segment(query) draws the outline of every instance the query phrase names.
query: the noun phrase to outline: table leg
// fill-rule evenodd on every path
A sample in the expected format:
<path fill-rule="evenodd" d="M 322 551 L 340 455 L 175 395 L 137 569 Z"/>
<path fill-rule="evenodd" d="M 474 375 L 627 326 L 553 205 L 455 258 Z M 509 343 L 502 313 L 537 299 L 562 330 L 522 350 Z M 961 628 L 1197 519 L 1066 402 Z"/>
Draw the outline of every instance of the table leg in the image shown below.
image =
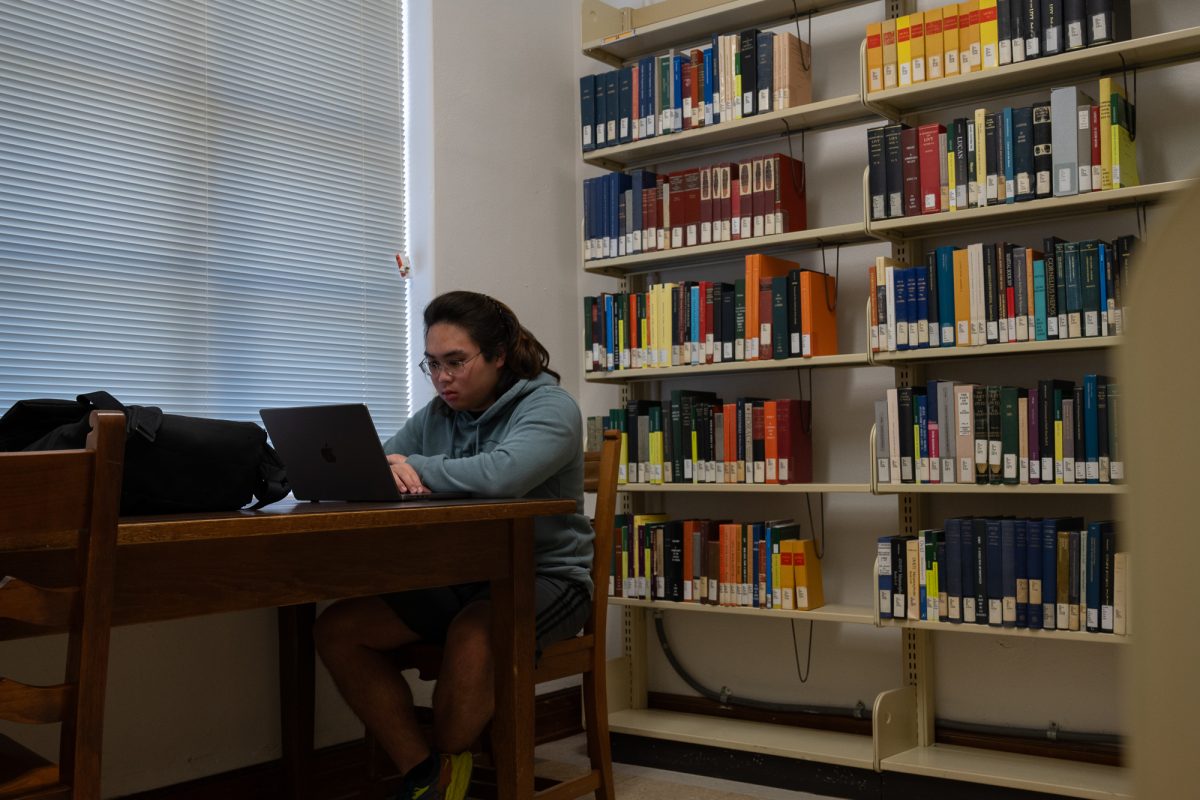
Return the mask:
<path fill-rule="evenodd" d="M 307 603 L 278 608 L 279 668 L 282 756 L 281 760 L 282 774 L 281 797 L 293 800 L 305 800 L 311 796 L 311 782 L 309 776 L 313 751 L 315 686 L 315 649 L 312 632 L 315 615 L 315 604 Z"/>
<path fill-rule="evenodd" d="M 509 521 L 511 565 L 510 578 L 492 581 L 493 615 L 493 632 L 496 688 L 495 709 L 492 730 L 499 800 L 525 800 L 533 795 L 534 719 L 533 663 L 535 650 L 533 585 L 534 578 L 532 518 Z"/>

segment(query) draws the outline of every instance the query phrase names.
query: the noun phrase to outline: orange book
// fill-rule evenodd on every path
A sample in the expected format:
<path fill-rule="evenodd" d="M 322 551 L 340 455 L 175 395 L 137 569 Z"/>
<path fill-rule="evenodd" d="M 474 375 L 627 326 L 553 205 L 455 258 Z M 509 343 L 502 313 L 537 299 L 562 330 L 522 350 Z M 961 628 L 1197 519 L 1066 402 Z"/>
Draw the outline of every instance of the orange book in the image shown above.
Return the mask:
<path fill-rule="evenodd" d="M 837 287 L 834 277 L 810 270 L 805 270 L 800 272 L 801 334 L 801 349 L 803 357 L 834 355 L 838 353 L 838 340 L 836 319 Z"/>
<path fill-rule="evenodd" d="M 778 484 L 778 458 L 779 450 L 776 401 L 765 401 L 764 406 L 764 444 L 766 469 L 765 476 L 765 484 Z"/>
<path fill-rule="evenodd" d="M 723 431 L 724 439 L 724 452 L 725 460 L 723 466 L 724 483 L 733 483 L 737 482 L 736 456 L 737 452 L 737 408 L 736 403 L 726 403 L 723 407 L 724 427 Z"/>
<path fill-rule="evenodd" d="M 942 7 L 943 65 L 943 76 L 959 75 L 960 71 L 959 62 L 960 47 L 959 40 L 959 22 L 960 16 L 958 3 L 951 3 Z"/>
<path fill-rule="evenodd" d="M 882 39 L 882 23 L 876 22 L 867 25 L 866 34 L 866 57 L 868 80 L 868 91 L 873 92 L 883 89 L 883 62 Z"/>
<path fill-rule="evenodd" d="M 762 254 L 750 254 L 745 257 L 745 328 L 746 340 L 744 348 L 745 360 L 758 360 L 760 356 L 760 349 L 763 323 L 770 324 L 770 319 L 763 320 L 760 316 L 759 301 L 760 279 L 785 276 L 793 269 L 798 269 L 799 265 L 790 261 Z M 766 342 L 770 342 L 770 335 L 768 330 Z"/>
<path fill-rule="evenodd" d="M 971 324 L 970 291 L 968 254 L 966 249 L 956 249 L 953 254 L 954 298 L 956 341 L 956 346 L 963 347 L 971 346 Z"/>
<path fill-rule="evenodd" d="M 823 584 L 820 558 L 816 555 L 815 542 L 811 539 L 796 540 L 795 552 L 793 556 L 793 565 L 795 589 L 795 609 L 800 610 L 811 610 L 822 607 L 825 603 L 823 593 Z"/>
<path fill-rule="evenodd" d="M 933 9 L 924 13 L 924 40 L 926 80 L 935 80 L 944 77 L 943 62 L 942 9 Z"/>
<path fill-rule="evenodd" d="M 981 71 L 983 67 L 981 44 L 981 27 L 982 21 L 979 0 L 970 0 L 967 4 L 970 10 L 969 15 L 969 24 L 967 30 L 967 39 L 969 44 L 970 58 L 970 71 Z"/>
<path fill-rule="evenodd" d="M 959 74 L 968 74 L 971 70 L 970 24 L 971 16 L 971 0 L 966 0 L 958 4 L 959 12 L 958 38 L 959 44 Z M 977 18 L 977 0 L 975 0 Z"/>
<path fill-rule="evenodd" d="M 698 529 L 698 520 L 683 520 L 682 525 L 682 548 L 683 552 L 682 577 L 682 599 L 686 602 L 690 602 L 695 599 L 693 579 L 694 573 L 694 564 L 692 540 L 694 531 Z"/>
<path fill-rule="evenodd" d="M 913 84 L 923 82 L 927 79 L 925 14 L 920 11 L 909 15 L 910 23 L 910 43 L 912 78 Z"/>

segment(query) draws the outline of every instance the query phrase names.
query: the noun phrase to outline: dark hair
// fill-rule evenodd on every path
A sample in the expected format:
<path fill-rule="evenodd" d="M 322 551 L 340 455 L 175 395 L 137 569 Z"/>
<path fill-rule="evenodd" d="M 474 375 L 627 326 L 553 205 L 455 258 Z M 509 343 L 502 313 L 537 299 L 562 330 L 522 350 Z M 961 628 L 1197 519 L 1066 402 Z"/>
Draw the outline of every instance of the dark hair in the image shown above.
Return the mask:
<path fill-rule="evenodd" d="M 562 377 L 549 367 L 549 353 L 530 331 L 521 325 L 514 312 L 506 304 L 485 294 L 468 291 L 452 291 L 437 296 L 425 307 L 423 316 L 426 334 L 434 324 L 445 323 L 461 326 L 479 348 L 484 358 L 489 362 L 501 355 L 505 357 L 496 394 L 501 396 L 519 380 L 532 378 L 544 372 L 549 373 L 558 381 Z M 439 409 L 448 413 L 448 407 Z M 444 406 L 439 397 L 436 402 Z"/>

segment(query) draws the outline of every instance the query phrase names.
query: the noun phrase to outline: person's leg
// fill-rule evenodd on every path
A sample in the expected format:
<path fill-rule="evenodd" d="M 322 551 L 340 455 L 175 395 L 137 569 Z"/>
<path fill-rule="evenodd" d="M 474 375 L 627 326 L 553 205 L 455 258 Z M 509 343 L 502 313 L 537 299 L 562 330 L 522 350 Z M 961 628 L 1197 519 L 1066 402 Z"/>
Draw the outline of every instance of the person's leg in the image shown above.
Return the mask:
<path fill-rule="evenodd" d="M 466 606 L 454 619 L 447 631 L 442 665 L 433 696 L 434 732 L 434 748 L 441 753 L 458 753 L 469 750 L 492 716 L 494 705 L 494 687 L 491 630 L 491 605 L 489 600 L 477 600 Z"/>
<path fill-rule="evenodd" d="M 382 598 L 371 597 L 339 601 L 325 610 L 314 625 L 314 637 L 317 650 L 346 702 L 374 735 L 403 775 L 429 757 L 430 749 L 419 727 L 413 705 L 412 693 L 405 679 L 385 653 L 421 639 Z"/>

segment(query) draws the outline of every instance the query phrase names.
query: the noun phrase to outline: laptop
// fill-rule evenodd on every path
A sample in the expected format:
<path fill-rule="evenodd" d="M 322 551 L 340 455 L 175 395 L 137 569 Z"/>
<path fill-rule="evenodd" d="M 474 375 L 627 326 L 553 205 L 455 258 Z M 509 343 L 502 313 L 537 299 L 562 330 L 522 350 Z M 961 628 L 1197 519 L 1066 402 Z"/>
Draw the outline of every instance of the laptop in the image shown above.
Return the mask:
<path fill-rule="evenodd" d="M 402 492 L 397 488 L 376 429 L 366 406 L 361 404 L 260 409 L 260 413 L 273 444 L 286 466 L 288 480 L 296 499 L 310 501 L 335 501 L 424 502 L 469 497 L 467 492 L 429 492 L 417 494 Z"/>

